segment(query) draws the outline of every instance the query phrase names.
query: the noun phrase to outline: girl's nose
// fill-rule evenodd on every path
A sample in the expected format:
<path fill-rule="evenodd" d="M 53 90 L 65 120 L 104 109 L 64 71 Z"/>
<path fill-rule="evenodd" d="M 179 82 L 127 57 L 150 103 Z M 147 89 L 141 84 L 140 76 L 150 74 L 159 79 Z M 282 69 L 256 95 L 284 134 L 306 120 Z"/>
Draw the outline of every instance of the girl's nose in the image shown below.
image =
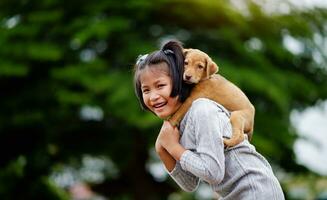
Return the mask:
<path fill-rule="evenodd" d="M 160 96 L 157 92 L 152 92 L 150 96 L 150 100 L 152 101 L 156 101 Z"/>

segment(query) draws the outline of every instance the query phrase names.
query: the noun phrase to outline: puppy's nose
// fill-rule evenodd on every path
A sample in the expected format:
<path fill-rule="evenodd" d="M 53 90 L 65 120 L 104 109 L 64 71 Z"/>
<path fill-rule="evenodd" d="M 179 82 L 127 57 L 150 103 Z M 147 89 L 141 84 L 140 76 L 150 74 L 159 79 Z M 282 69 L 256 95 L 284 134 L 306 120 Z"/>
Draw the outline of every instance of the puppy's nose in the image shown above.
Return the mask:
<path fill-rule="evenodd" d="M 191 76 L 187 75 L 185 75 L 185 79 L 188 80 L 192 79 L 191 78 Z"/>

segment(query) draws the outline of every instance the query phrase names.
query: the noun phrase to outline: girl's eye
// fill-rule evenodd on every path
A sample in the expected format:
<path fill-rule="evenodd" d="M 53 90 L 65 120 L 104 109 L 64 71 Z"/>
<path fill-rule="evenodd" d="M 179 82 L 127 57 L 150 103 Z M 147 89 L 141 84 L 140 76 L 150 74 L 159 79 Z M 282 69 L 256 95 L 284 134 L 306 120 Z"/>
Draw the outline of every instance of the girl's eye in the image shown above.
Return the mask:
<path fill-rule="evenodd" d="M 167 84 L 160 84 L 159 83 L 158 88 L 161 88 L 165 86 Z"/>
<path fill-rule="evenodd" d="M 143 88 L 142 93 L 146 93 L 149 92 L 149 89 L 144 89 Z"/>

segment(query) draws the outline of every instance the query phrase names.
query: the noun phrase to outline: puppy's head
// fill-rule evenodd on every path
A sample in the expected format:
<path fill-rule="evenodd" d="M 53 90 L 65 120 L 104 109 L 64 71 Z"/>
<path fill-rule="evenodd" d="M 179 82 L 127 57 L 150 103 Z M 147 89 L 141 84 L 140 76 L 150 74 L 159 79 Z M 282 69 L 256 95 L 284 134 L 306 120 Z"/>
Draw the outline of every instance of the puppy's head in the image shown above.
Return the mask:
<path fill-rule="evenodd" d="M 210 75 L 217 73 L 219 68 L 212 60 L 207 54 L 197 49 L 184 49 L 184 54 L 185 58 L 184 63 L 184 68 L 183 80 L 188 83 L 192 84 L 193 83 L 197 83 L 202 80 L 206 79 L 210 77 Z"/>

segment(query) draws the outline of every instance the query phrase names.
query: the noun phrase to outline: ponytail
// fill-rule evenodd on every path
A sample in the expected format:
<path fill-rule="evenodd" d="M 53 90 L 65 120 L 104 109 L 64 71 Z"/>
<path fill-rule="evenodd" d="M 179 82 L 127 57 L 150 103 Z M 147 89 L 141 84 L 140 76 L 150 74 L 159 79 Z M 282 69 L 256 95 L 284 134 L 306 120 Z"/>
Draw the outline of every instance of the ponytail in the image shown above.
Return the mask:
<path fill-rule="evenodd" d="M 181 42 L 174 40 L 173 40 L 166 43 L 162 46 L 161 50 L 167 57 L 169 62 L 168 64 L 170 67 L 171 73 L 171 77 L 174 81 L 173 89 L 170 97 L 174 97 L 181 94 L 182 92 L 182 86 L 184 67 L 184 59 L 183 48 Z"/>

